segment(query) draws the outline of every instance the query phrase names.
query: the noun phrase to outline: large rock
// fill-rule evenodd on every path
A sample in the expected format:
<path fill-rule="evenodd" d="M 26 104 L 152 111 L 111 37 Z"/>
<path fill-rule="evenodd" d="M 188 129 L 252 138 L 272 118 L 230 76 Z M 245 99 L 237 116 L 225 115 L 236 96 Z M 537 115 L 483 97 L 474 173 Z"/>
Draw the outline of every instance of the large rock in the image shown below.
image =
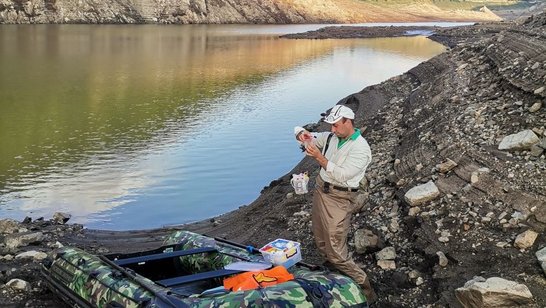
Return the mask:
<path fill-rule="evenodd" d="M 354 237 L 355 251 L 360 254 L 364 253 L 371 248 L 371 249 L 375 249 L 378 247 L 379 237 L 370 230 L 364 229 L 360 229 L 355 232 Z"/>
<path fill-rule="evenodd" d="M 419 207 L 411 207 L 408 212 L 408 215 L 411 216 L 416 216 L 421 212 L 421 208 Z"/>
<path fill-rule="evenodd" d="M 457 166 L 457 163 L 452 160 L 448 158 L 446 161 L 436 166 L 441 173 L 446 173 L 448 172 Z"/>
<path fill-rule="evenodd" d="M 12 279 L 6 283 L 6 286 L 10 287 L 10 288 L 22 291 L 29 292 L 31 289 L 30 283 L 21 279 Z"/>
<path fill-rule="evenodd" d="M 439 259 L 438 262 L 439 262 L 438 264 L 442 267 L 446 267 L 448 265 L 449 261 L 447 257 L 442 251 L 441 251 L 436 252 L 436 253 Z"/>
<path fill-rule="evenodd" d="M 464 287 L 456 289 L 456 296 L 460 303 L 466 308 L 470 308 L 509 307 L 514 307 L 520 305 L 531 304 L 533 296 L 527 287 L 522 284 L 497 277 L 488 278 L 487 280 L 482 277 L 477 277 L 465 283 Z"/>
<path fill-rule="evenodd" d="M 16 221 L 12 219 L 1 219 L 0 222 L 0 234 L 9 234 L 13 233 L 18 230 L 19 227 L 19 223 Z"/>
<path fill-rule="evenodd" d="M 543 138 L 539 144 L 537 145 L 540 147 L 544 149 L 546 149 L 546 138 Z"/>
<path fill-rule="evenodd" d="M 545 247 L 540 250 L 538 250 L 535 254 L 542 268 L 545 275 L 546 275 L 546 247 Z"/>
<path fill-rule="evenodd" d="M 387 247 L 376 253 L 376 259 L 381 260 L 392 260 L 396 259 L 396 252 L 394 247 Z"/>
<path fill-rule="evenodd" d="M 15 248 L 28 245 L 33 243 L 37 243 L 41 242 L 44 238 L 44 236 L 42 232 L 37 232 L 33 233 L 15 234 L 14 234 L 6 236 L 5 238 L 5 242 L 6 248 L 10 249 L 11 250 Z"/>
<path fill-rule="evenodd" d="M 65 224 L 71 217 L 71 215 L 66 213 L 60 212 L 56 212 L 53 216 L 53 221 L 58 224 Z"/>
<path fill-rule="evenodd" d="M 396 262 L 393 260 L 377 260 L 377 264 L 380 268 L 385 270 L 396 269 Z"/>
<path fill-rule="evenodd" d="M 357 195 L 357 196 L 355 204 L 355 209 L 354 207 L 353 213 L 357 213 L 361 211 L 368 200 L 369 198 L 369 194 L 367 193 L 361 193 Z"/>
<path fill-rule="evenodd" d="M 470 181 L 473 185 L 479 182 L 480 181 L 480 177 L 484 174 L 486 174 L 490 172 L 490 169 L 486 168 L 479 168 L 479 169 L 473 172 L 472 171 L 471 177 L 471 181 Z"/>
<path fill-rule="evenodd" d="M 440 192 L 435 184 L 431 180 L 425 184 L 414 187 L 407 191 L 404 197 L 411 206 L 415 206 L 437 198 L 440 194 Z"/>
<path fill-rule="evenodd" d="M 534 243 L 537 237 L 538 237 L 538 233 L 532 230 L 527 230 L 517 236 L 514 242 L 514 246 L 521 249 L 525 249 L 531 247 Z"/>
<path fill-rule="evenodd" d="M 515 134 L 509 135 L 503 138 L 501 142 L 498 147 L 499 150 L 527 150 L 531 148 L 535 144 L 539 143 L 540 140 L 536 134 L 531 130 L 525 130 Z"/>
<path fill-rule="evenodd" d="M 540 144 L 536 144 L 532 146 L 531 146 L 530 150 L 530 154 L 535 157 L 537 157 L 541 156 L 544 151 L 544 149 L 543 148 L 538 145 Z"/>
<path fill-rule="evenodd" d="M 538 101 L 532 105 L 529 109 L 529 112 L 533 113 L 537 111 L 542 107 L 542 103 L 539 101 Z"/>
<path fill-rule="evenodd" d="M 47 259 L 47 254 L 43 252 L 32 250 L 33 251 L 29 251 L 21 253 L 15 256 L 15 259 L 32 259 L 36 261 L 40 261 L 45 259 L 46 257 Z"/>

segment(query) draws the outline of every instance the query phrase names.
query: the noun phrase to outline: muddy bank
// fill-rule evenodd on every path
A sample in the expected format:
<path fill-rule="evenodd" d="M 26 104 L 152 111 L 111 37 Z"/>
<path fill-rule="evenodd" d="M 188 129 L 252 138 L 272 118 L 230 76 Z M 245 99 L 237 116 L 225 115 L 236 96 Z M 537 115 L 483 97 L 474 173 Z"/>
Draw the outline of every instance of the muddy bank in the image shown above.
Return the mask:
<path fill-rule="evenodd" d="M 498 277 L 524 285 L 533 296 L 523 301 L 523 307 L 546 307 L 546 276 L 534 253 L 546 246 L 544 232 L 546 225 L 546 134 L 546 13 L 522 21 L 506 23 L 491 23 L 451 29 L 438 29 L 432 38 L 451 47 L 447 52 L 421 64 L 406 73 L 348 96 L 339 101 L 355 109 L 357 126 L 362 127 L 374 155 L 361 191 L 362 210 L 353 218 L 350 236 L 350 248 L 357 262 L 368 272 L 380 298 L 379 307 L 460 307 L 454 291 L 476 276 L 487 278 Z M 49 221 L 4 222 L 1 227 L 0 306 L 61 306 L 57 298 L 47 290 L 36 272 L 41 256 L 21 257 L 24 251 L 48 252 L 58 245 L 74 245 L 96 253 L 137 251 L 159 245 L 164 236 L 176 228 L 119 232 L 89 230 L 57 220 Z M 278 238 L 287 238 L 301 242 L 304 260 L 315 263 L 323 262 L 315 249 L 309 227 L 312 195 L 294 196 L 289 182 L 290 174 L 309 170 L 312 180 L 317 174 L 319 165 L 305 157 L 291 172 L 270 183 L 256 201 L 233 212 L 182 228 L 257 246 Z M 412 189 L 426 183 L 438 190 L 424 198 L 416 198 Z M 21 291 L 4 284 L 15 278 L 26 280 L 30 285 Z M 380 260 L 376 252 L 389 247 L 395 248 L 394 259 Z M 323 122 L 308 124 L 310 130 L 328 129 Z M 517 137 L 512 135 L 529 137 L 517 145 Z"/>
<path fill-rule="evenodd" d="M 300 33 L 289 34 L 281 36 L 282 38 L 295 39 L 346 39 L 367 38 L 392 37 L 426 35 L 431 35 L 435 30 L 440 29 L 440 27 L 420 26 L 376 26 L 372 27 L 356 26 L 330 26 L 311 31 Z"/>

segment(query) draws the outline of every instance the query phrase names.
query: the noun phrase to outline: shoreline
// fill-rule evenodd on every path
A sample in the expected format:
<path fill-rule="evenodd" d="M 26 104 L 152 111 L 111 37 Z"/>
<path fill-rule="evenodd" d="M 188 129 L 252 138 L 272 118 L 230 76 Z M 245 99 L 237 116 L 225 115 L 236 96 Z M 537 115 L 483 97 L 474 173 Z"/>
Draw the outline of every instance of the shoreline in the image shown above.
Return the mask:
<path fill-rule="evenodd" d="M 371 38 L 401 37 L 408 36 L 430 35 L 436 30 L 442 28 L 438 26 L 400 26 L 395 26 L 330 26 L 321 28 L 317 30 L 313 30 L 302 33 L 288 34 L 280 36 L 281 38 L 292 39 L 348 39 Z"/>
<path fill-rule="evenodd" d="M 524 307 L 545 307 L 545 275 L 533 254 L 546 245 L 544 233 L 546 226 L 546 184 L 540 174 L 546 169 L 543 147 L 513 151 L 501 151 L 496 148 L 502 137 L 528 128 L 545 141 L 546 107 L 546 90 L 540 90 L 546 79 L 544 33 L 546 12 L 523 23 L 488 23 L 452 29 L 438 29 L 431 39 L 441 42 L 452 49 L 382 83 L 371 86 L 340 100 L 355 110 L 357 126 L 366 128 L 363 134 L 374 150 L 374 159 L 367 172 L 368 186 L 362 189 L 360 201 L 365 206 L 353 219 L 350 234 L 350 248 L 356 260 L 369 274 L 380 298 L 380 307 L 389 307 L 395 303 L 405 307 L 432 305 L 458 307 L 453 290 L 460 287 L 474 276 L 501 277 L 527 285 L 534 298 Z M 59 243 L 73 245 L 95 253 L 132 252 L 158 246 L 165 235 L 176 229 L 184 229 L 259 247 L 276 238 L 287 238 L 301 242 L 304 260 L 313 264 L 323 261 L 315 250 L 309 227 L 311 194 L 299 196 L 293 194 L 289 182 L 291 173 L 311 171 L 311 186 L 317 173 L 317 164 L 305 157 L 291 171 L 270 183 L 251 204 L 211 219 L 189 224 L 149 230 L 113 231 L 83 229 L 81 225 L 70 225 L 61 220 L 18 223 L 0 229 L 4 242 L 24 234 L 42 233 L 42 238 L 13 248 L 2 247 L 1 283 L 13 278 L 27 279 L 36 291 L 17 291 L 3 285 L 0 305 L 56 306 L 61 304 L 33 272 L 40 265 L 36 259 L 15 258 L 23 251 L 49 252 Z M 404 196 L 411 188 L 430 181 L 435 182 L 441 193 L 439 197 L 418 205 L 410 204 Z M 374 253 L 385 247 L 396 247 L 395 269 L 384 269 L 377 264 Z M 517 249 L 513 240 L 526 229 L 540 233 L 529 247 Z M 377 240 L 375 245 L 362 246 L 363 234 L 372 234 Z M 309 130 L 325 130 L 327 125 L 319 122 L 307 125 Z M 457 164 L 444 172 L 440 164 L 449 160 Z M 447 257 L 448 265 L 441 265 L 437 251 Z"/>

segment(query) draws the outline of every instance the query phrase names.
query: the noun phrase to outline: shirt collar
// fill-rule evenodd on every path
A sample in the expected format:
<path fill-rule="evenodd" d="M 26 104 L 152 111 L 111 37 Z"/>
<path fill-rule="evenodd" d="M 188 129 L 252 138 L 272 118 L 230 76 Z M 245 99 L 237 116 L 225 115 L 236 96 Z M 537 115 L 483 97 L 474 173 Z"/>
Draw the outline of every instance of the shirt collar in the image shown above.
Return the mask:
<path fill-rule="evenodd" d="M 354 140 L 358 138 L 358 137 L 361 133 L 359 129 L 355 129 L 355 131 L 348 139 Z"/>

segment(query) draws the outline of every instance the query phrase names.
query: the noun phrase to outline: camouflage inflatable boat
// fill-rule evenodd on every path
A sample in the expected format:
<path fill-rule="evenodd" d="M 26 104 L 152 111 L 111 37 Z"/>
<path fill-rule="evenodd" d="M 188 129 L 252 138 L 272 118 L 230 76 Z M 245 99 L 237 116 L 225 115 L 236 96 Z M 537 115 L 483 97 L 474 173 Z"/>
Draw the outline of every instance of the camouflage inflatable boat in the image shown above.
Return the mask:
<path fill-rule="evenodd" d="M 167 238 L 163 246 L 155 250 L 129 254 L 117 254 L 96 256 L 75 248 L 64 247 L 55 251 L 52 258 L 43 264 L 42 273 L 51 289 L 67 302 L 80 307 L 368 307 L 365 297 L 358 286 L 348 277 L 310 266 L 300 262 L 288 269 L 295 279 L 281 283 L 244 291 L 228 291 L 223 286 L 223 279 L 244 272 L 229 265 L 247 262 L 254 264 L 258 262 L 265 263 L 261 254 L 254 248 L 185 231 L 178 231 Z"/>

